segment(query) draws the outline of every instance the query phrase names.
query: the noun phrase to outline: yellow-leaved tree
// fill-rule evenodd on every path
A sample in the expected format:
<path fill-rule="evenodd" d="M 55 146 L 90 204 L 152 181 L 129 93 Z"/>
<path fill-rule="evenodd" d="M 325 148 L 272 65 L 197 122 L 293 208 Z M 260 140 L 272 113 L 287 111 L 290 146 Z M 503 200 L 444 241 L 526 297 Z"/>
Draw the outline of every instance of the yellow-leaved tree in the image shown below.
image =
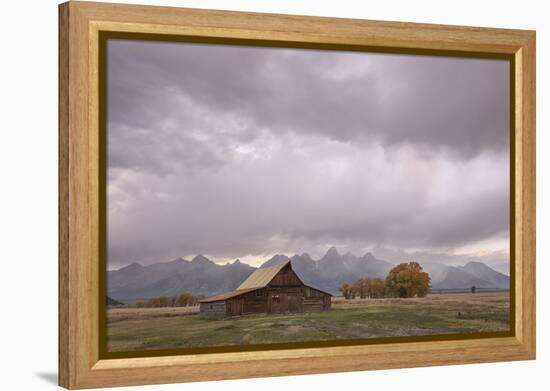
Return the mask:
<path fill-rule="evenodd" d="M 402 263 L 391 269 L 386 278 L 386 289 L 394 296 L 402 298 L 419 297 L 423 297 L 430 292 L 430 277 L 428 273 L 424 272 L 421 266 L 418 262 L 410 262 L 408 263 Z"/>

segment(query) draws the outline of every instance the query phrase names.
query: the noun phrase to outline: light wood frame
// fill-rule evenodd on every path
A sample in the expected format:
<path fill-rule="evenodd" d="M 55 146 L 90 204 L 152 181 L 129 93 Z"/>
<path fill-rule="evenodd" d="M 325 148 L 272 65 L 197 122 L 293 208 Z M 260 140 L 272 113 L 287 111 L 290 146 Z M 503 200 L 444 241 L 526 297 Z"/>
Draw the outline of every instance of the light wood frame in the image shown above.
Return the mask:
<path fill-rule="evenodd" d="M 312 17 L 80 2 L 71 2 L 59 5 L 59 326 L 59 384 L 70 389 L 269 376 L 322 373 L 391 368 L 531 359 L 535 357 L 535 32 L 531 31 Z M 98 37 L 100 31 L 132 32 L 325 44 L 336 44 L 416 50 L 510 54 L 515 62 L 513 85 L 515 140 L 512 165 L 515 175 L 515 186 L 510 190 L 515 200 L 514 209 L 515 261 L 513 298 L 515 302 L 515 336 L 509 337 L 427 342 L 417 342 L 335 347 L 113 359 L 99 359 L 98 252 L 98 175 L 100 167 L 98 97 Z"/>

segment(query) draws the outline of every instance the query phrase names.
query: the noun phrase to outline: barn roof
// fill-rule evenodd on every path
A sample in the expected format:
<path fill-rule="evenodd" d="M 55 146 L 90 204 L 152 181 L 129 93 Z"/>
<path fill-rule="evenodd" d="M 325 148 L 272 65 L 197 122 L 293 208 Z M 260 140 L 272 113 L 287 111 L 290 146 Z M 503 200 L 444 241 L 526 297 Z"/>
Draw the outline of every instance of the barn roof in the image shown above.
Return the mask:
<path fill-rule="evenodd" d="M 250 289 L 245 289 L 237 290 L 226 292 L 200 300 L 200 302 L 212 302 L 221 301 L 234 297 L 250 292 L 255 290 L 257 288 L 248 288 Z"/>
<path fill-rule="evenodd" d="M 199 301 L 204 303 L 222 301 L 256 290 L 261 288 L 265 288 L 284 267 L 291 264 L 290 259 L 274 266 L 256 269 L 236 290 L 227 292 L 206 298 Z M 310 288 L 331 296 L 332 294 L 313 287 L 307 286 Z"/>
<path fill-rule="evenodd" d="M 277 274 L 286 266 L 290 264 L 290 260 L 286 261 L 271 267 L 261 268 L 255 270 L 236 290 L 251 289 L 255 289 L 262 288 L 266 287 Z"/>

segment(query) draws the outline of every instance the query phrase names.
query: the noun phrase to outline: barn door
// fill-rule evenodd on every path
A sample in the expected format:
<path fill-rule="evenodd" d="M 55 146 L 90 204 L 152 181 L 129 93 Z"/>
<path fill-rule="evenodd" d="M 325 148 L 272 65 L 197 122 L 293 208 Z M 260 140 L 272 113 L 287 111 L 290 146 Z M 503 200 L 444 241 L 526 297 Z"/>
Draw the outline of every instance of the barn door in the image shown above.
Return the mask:
<path fill-rule="evenodd" d="M 280 302 L 281 312 L 284 313 L 289 312 L 289 305 L 288 296 L 286 293 L 282 293 L 280 296 Z"/>
<path fill-rule="evenodd" d="M 238 316 L 242 315 L 242 309 L 243 305 L 242 300 L 231 300 L 229 301 L 228 302 L 229 306 L 229 310 L 228 312 L 230 316 Z"/>
<path fill-rule="evenodd" d="M 273 314 L 281 313 L 281 299 L 279 294 L 273 294 L 269 296 L 269 303 L 268 301 L 269 307 L 269 313 L 275 313 Z"/>
<path fill-rule="evenodd" d="M 301 312 L 300 303 L 298 295 L 294 294 L 289 294 L 288 297 L 288 308 L 289 312 L 294 313 Z"/>

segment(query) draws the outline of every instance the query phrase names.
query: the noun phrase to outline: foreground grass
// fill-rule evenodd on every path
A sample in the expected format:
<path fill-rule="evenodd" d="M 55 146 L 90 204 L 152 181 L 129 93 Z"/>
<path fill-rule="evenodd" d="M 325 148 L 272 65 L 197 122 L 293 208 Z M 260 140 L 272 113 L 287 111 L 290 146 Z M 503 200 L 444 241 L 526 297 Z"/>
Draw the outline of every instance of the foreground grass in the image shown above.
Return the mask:
<path fill-rule="evenodd" d="M 200 319 L 197 315 L 164 316 L 158 311 L 151 311 L 150 317 L 144 317 L 142 310 L 139 317 L 133 317 L 129 310 L 127 317 L 122 317 L 120 311 L 108 315 L 108 351 L 126 351 L 150 349 L 167 349 L 229 345 L 317 341 L 348 339 L 447 334 L 499 331 L 509 330 L 509 293 L 492 293 L 488 294 L 461 294 L 433 295 L 420 299 L 335 300 L 331 311 L 300 314 L 276 315 L 253 315 L 221 320 Z"/>

